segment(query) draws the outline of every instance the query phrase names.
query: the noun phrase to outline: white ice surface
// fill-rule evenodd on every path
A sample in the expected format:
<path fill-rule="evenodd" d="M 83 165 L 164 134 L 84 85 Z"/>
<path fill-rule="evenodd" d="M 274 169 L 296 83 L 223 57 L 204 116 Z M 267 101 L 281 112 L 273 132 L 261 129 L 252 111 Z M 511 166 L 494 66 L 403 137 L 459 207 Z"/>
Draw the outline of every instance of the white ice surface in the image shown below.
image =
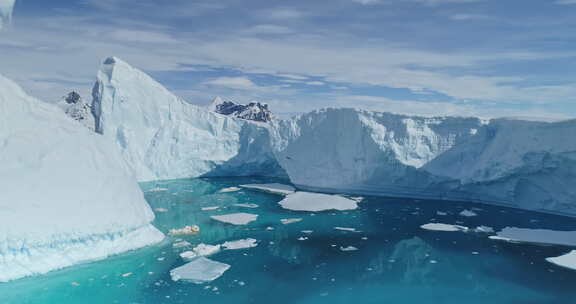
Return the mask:
<path fill-rule="evenodd" d="M 491 239 L 511 242 L 516 243 L 525 243 L 547 245 L 553 245 L 572 246 L 576 247 L 576 231 L 559 231 L 540 229 L 533 229 L 510 227 L 505 228 L 494 236 L 490 236 Z"/>
<path fill-rule="evenodd" d="M 552 257 L 545 259 L 549 262 L 562 267 L 574 270 L 576 270 L 576 250 L 574 250 L 564 255 L 556 257 Z"/>
<path fill-rule="evenodd" d="M 0 186 L 0 282 L 43 273 L 80 263 L 104 258 L 108 256 L 155 243 L 163 240 L 163 234 L 149 224 L 154 218 L 154 214 L 146 202 L 138 185 L 125 169 L 124 163 L 116 147 L 100 136 L 90 131 L 65 115 L 59 108 L 30 97 L 12 81 L 0 76 Z"/>
<path fill-rule="evenodd" d="M 197 284 L 201 284 L 213 281 L 223 275 L 230 267 L 230 265 L 218 262 L 203 257 L 199 257 L 186 264 L 170 271 L 170 273 L 172 280 L 177 281 L 182 280 L 191 282 Z"/>
<path fill-rule="evenodd" d="M 313 212 L 331 210 L 352 210 L 357 208 L 358 206 L 356 201 L 337 195 L 331 195 L 318 193 L 304 192 L 296 192 L 286 196 L 279 204 L 285 209 L 297 211 L 309 211 Z"/>
<path fill-rule="evenodd" d="M 421 228 L 427 230 L 435 231 L 454 232 L 461 231 L 465 232 L 468 231 L 468 228 L 463 226 L 457 225 L 438 223 L 430 223 L 428 224 L 422 225 Z"/>
<path fill-rule="evenodd" d="M 250 184 L 240 185 L 240 187 L 251 189 L 254 189 L 266 192 L 283 195 L 287 195 L 295 192 L 295 188 L 289 185 L 282 184 L 276 183 L 273 183 L 269 184 Z"/>
<path fill-rule="evenodd" d="M 221 245 L 225 250 L 234 250 L 252 248 L 257 246 L 258 244 L 256 239 L 248 238 L 246 239 L 239 240 L 233 241 L 228 241 L 226 242 Z"/>
<path fill-rule="evenodd" d="M 234 214 L 219 215 L 211 216 L 211 218 L 217 221 L 234 225 L 245 225 L 249 224 L 249 223 L 257 220 L 258 215 L 254 214 L 244 213 L 232 213 Z"/>
<path fill-rule="evenodd" d="M 286 219 L 280 219 L 281 223 L 285 225 L 299 222 L 303 220 L 302 218 L 288 218 Z"/>
<path fill-rule="evenodd" d="M 211 245 L 202 243 L 195 246 L 192 250 L 181 253 L 180 255 L 183 259 L 190 260 L 194 258 L 213 255 L 217 253 L 221 250 L 221 245 Z"/>
<path fill-rule="evenodd" d="M 461 216 L 468 217 L 473 217 L 478 215 L 474 212 L 475 211 L 470 210 L 464 210 L 458 214 Z"/>

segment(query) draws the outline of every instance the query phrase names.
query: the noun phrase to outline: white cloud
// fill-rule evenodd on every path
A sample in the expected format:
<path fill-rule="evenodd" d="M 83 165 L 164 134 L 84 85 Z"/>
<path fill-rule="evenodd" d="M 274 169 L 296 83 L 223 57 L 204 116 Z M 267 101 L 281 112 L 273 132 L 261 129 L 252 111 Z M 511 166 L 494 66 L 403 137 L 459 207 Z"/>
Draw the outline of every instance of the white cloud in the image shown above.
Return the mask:
<path fill-rule="evenodd" d="M 156 32 L 149 31 L 135 30 L 119 29 L 121 30 L 114 30 L 109 34 L 111 38 L 121 41 L 126 41 L 148 43 L 177 43 L 178 41 L 167 34 Z"/>
<path fill-rule="evenodd" d="M 325 83 L 321 81 L 310 81 L 305 83 L 308 85 L 315 86 L 323 86 L 327 83 Z"/>
<path fill-rule="evenodd" d="M 243 77 L 220 77 L 207 81 L 206 84 L 216 86 L 224 87 L 232 89 L 241 89 L 245 90 L 254 89 L 258 87 L 253 81 L 247 78 Z"/>
<path fill-rule="evenodd" d="M 289 34 L 295 32 L 288 27 L 270 24 L 260 24 L 262 25 L 257 25 L 250 28 L 245 31 L 246 33 L 251 34 Z"/>

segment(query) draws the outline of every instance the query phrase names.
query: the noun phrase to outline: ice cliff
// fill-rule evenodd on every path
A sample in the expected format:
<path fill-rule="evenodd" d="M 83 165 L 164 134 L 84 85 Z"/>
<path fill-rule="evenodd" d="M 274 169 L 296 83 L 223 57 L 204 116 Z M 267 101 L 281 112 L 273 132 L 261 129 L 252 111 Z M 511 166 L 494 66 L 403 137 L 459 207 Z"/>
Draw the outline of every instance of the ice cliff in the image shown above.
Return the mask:
<path fill-rule="evenodd" d="M 94 91 L 93 109 L 96 115 L 96 130 L 115 143 L 122 151 L 124 159 L 139 180 L 147 180 L 205 176 L 256 175 L 287 176 L 297 187 L 323 191 L 484 202 L 542 211 L 576 215 L 576 141 L 571 139 L 576 132 L 576 120 L 550 123 L 507 119 L 483 120 L 476 118 L 440 117 L 430 118 L 348 109 L 328 109 L 316 111 L 287 120 L 275 120 L 266 124 L 228 117 L 185 103 L 147 75 L 116 58 L 109 58 L 102 65 Z"/>
<path fill-rule="evenodd" d="M 123 161 L 115 147 L 104 138 L 79 125 L 64 114 L 56 106 L 41 102 L 25 94 L 23 90 L 11 81 L 0 75 L 0 192 L 2 196 L 0 203 L 0 282 L 43 273 L 82 262 L 99 259 L 118 253 L 152 244 L 163 239 L 163 235 L 150 224 L 154 217 L 137 184 L 126 172 Z"/>
<path fill-rule="evenodd" d="M 146 74 L 114 56 L 104 61 L 98 74 L 96 83 L 93 90 L 93 100 L 92 107 L 96 123 L 94 129 L 119 147 L 128 166 L 139 181 L 180 178 L 210 175 L 274 175 L 281 174 L 271 150 L 269 134 L 266 128 L 259 124 L 218 114 L 188 103 L 173 94 Z"/>

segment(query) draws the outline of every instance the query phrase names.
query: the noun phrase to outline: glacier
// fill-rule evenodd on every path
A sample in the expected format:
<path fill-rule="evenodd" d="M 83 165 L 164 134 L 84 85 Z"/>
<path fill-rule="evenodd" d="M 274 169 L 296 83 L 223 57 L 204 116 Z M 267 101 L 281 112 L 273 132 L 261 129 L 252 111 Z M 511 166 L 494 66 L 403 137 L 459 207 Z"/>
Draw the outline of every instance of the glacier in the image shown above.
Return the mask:
<path fill-rule="evenodd" d="M 478 202 L 576 216 L 576 155 L 576 141 L 572 140 L 576 130 L 576 120 L 553 122 L 526 121 L 511 119 L 484 119 L 469 117 L 421 117 L 345 108 L 317 110 L 288 119 L 261 123 L 224 116 L 190 104 L 173 94 L 146 74 L 114 56 L 105 60 L 98 74 L 98 80 L 94 88 L 92 109 L 96 118 L 95 130 L 117 144 L 127 165 L 139 181 L 207 176 L 242 176 L 261 175 L 284 178 L 301 190 Z"/>
<path fill-rule="evenodd" d="M 0 75 L 0 164 L 0 192 L 2 196 L 0 204 L 0 282 L 4 282 L 106 257 L 110 255 L 146 246 L 161 241 L 164 235 L 149 223 L 155 218 L 138 185 L 125 169 L 125 165 L 114 145 L 65 115 L 58 107 L 32 98 L 13 82 Z"/>

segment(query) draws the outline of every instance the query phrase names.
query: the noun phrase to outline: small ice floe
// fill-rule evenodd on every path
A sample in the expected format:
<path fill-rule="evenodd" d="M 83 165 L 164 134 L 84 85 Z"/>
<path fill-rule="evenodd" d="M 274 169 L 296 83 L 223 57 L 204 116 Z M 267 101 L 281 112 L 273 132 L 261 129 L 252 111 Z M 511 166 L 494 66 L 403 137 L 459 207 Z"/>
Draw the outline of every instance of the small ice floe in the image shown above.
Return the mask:
<path fill-rule="evenodd" d="M 477 213 L 473 212 L 475 211 L 469 210 L 464 210 L 458 214 L 461 216 L 468 217 L 472 217 L 477 216 Z"/>
<path fill-rule="evenodd" d="M 158 192 L 169 191 L 167 190 L 169 189 L 160 187 L 156 187 L 145 191 L 146 192 Z"/>
<path fill-rule="evenodd" d="M 299 222 L 303 220 L 302 218 L 290 218 L 286 219 L 280 219 L 281 223 L 285 225 L 294 223 Z"/>
<path fill-rule="evenodd" d="M 191 225 L 193 226 L 186 226 L 182 228 L 178 229 L 173 229 L 169 230 L 169 234 L 172 235 L 192 235 L 197 234 L 201 231 L 200 230 L 199 226 L 195 225 Z"/>
<path fill-rule="evenodd" d="M 455 232 L 459 231 L 464 232 L 468 232 L 469 228 L 464 226 L 447 224 L 439 223 L 431 223 L 420 226 L 422 229 L 434 231 Z"/>
<path fill-rule="evenodd" d="M 309 240 L 308 239 L 308 237 L 300 237 L 296 240 L 301 241 Z"/>
<path fill-rule="evenodd" d="M 231 214 L 211 216 L 212 219 L 217 221 L 234 225 L 246 225 L 249 223 L 257 220 L 258 215 L 254 214 L 244 213 L 234 213 L 232 214 Z"/>
<path fill-rule="evenodd" d="M 436 215 L 441 216 L 447 216 L 448 214 L 449 213 L 438 211 L 437 210 Z"/>
<path fill-rule="evenodd" d="M 184 265 L 170 271 L 170 274 L 173 281 L 180 281 L 178 280 L 188 281 L 197 284 L 201 284 L 213 281 L 223 275 L 230 267 L 230 265 L 211 260 L 204 257 L 199 257 Z"/>
<path fill-rule="evenodd" d="M 526 243 L 540 245 L 549 245 L 576 246 L 576 231 L 559 231 L 540 229 L 533 229 L 510 227 L 505 228 L 494 236 L 490 236 L 491 239 L 505 241 L 515 243 Z"/>
<path fill-rule="evenodd" d="M 473 232 L 480 233 L 485 233 L 490 234 L 495 232 L 493 228 L 492 227 L 484 226 L 479 226 L 474 229 L 473 228 Z"/>
<path fill-rule="evenodd" d="M 335 230 L 337 230 L 351 232 L 362 232 L 355 229 L 356 228 L 341 227 L 334 227 Z"/>
<path fill-rule="evenodd" d="M 297 190 L 295 188 L 289 185 L 282 184 L 276 183 L 272 183 L 270 184 L 250 184 L 240 185 L 240 187 L 245 188 L 258 190 L 275 194 L 286 195 L 290 194 L 295 192 Z"/>
<path fill-rule="evenodd" d="M 221 207 L 217 206 L 211 206 L 207 207 L 202 207 L 201 210 L 204 211 L 212 211 L 217 210 Z"/>
<path fill-rule="evenodd" d="M 356 251 L 359 249 L 353 246 L 348 246 L 346 247 L 340 247 L 340 250 L 345 252 L 352 251 Z"/>
<path fill-rule="evenodd" d="M 266 227 L 267 232 L 268 231 L 270 231 L 274 230 L 274 227 L 268 226 L 270 227 Z"/>
<path fill-rule="evenodd" d="M 131 272 L 127 272 L 129 273 L 125 273 L 121 275 L 121 276 L 125 278 L 130 276 L 134 273 Z"/>
<path fill-rule="evenodd" d="M 310 234 L 314 232 L 313 230 L 302 230 L 301 232 L 306 234 Z"/>
<path fill-rule="evenodd" d="M 179 241 L 181 242 L 176 242 L 172 244 L 172 247 L 176 249 L 179 248 L 183 248 L 192 246 L 190 245 L 192 244 L 186 241 Z"/>
<path fill-rule="evenodd" d="M 241 207 L 246 208 L 258 208 L 259 206 L 260 205 L 249 203 L 236 203 L 238 204 L 233 204 L 233 206 Z"/>
<path fill-rule="evenodd" d="M 251 248 L 256 247 L 258 244 L 256 239 L 249 238 L 245 238 L 247 239 L 243 239 L 234 241 L 229 241 L 222 244 L 221 247 L 226 250 L 235 250 Z"/>
<path fill-rule="evenodd" d="M 186 260 L 190 260 L 198 257 L 209 256 L 218 253 L 221 249 L 221 245 L 210 245 L 201 243 L 192 249 L 192 250 L 184 252 L 180 254 L 180 257 Z"/>
<path fill-rule="evenodd" d="M 242 190 L 241 188 L 237 187 L 230 187 L 222 189 L 218 192 L 223 193 L 234 192 Z"/>
<path fill-rule="evenodd" d="M 285 209 L 296 211 L 308 211 L 312 212 L 332 210 L 337 210 L 341 211 L 346 210 L 353 210 L 358 208 L 357 202 L 353 200 L 337 195 L 333 195 L 305 192 L 297 192 L 287 196 L 281 201 L 278 203 Z"/>
<path fill-rule="evenodd" d="M 576 250 L 574 250 L 562 256 L 546 258 L 546 262 L 547 261 L 558 266 L 563 267 L 569 269 L 576 270 Z"/>
<path fill-rule="evenodd" d="M 168 209 L 166 208 L 156 208 L 154 209 L 156 212 L 163 213 L 168 212 Z"/>
<path fill-rule="evenodd" d="M 71 285 L 76 287 L 80 286 L 80 283 L 76 282 L 72 282 Z"/>

